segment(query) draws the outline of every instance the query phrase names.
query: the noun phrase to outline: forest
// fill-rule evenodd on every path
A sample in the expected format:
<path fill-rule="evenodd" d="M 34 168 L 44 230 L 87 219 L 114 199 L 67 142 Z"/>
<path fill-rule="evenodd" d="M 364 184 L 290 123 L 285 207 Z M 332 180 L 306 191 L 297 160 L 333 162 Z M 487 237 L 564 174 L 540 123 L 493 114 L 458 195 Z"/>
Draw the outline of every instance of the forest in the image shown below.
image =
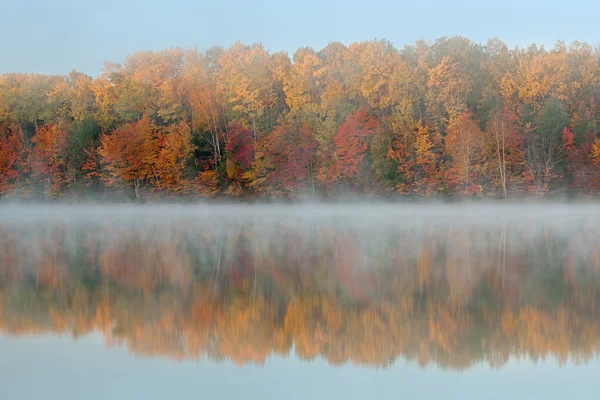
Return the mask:
<path fill-rule="evenodd" d="M 261 44 L 245 45 L 236 42 L 229 48 L 214 47 L 204 51 L 180 48 L 132 53 L 121 63 L 106 62 L 102 75 L 94 77 L 73 70 L 67 75 L 7 73 L 0 76 L 0 196 L 4 198 L 56 199 L 125 198 L 140 200 L 190 198 L 292 199 L 307 196 L 330 198 L 349 196 L 408 198 L 449 197 L 491 198 L 548 197 L 593 197 L 600 189 L 600 50 L 585 43 L 557 42 L 551 50 L 538 45 L 511 48 L 496 38 L 480 45 L 460 36 L 396 48 L 388 40 L 374 40 L 344 45 L 333 41 L 321 50 L 300 47 L 291 59 L 286 52 L 269 53 Z"/>

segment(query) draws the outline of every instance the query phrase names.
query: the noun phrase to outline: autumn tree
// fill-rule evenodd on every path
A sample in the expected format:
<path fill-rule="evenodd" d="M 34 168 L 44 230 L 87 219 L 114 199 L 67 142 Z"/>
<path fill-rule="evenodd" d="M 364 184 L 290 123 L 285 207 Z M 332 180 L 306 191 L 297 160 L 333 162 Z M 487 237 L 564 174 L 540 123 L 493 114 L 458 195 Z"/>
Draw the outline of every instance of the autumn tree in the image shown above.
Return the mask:
<path fill-rule="evenodd" d="M 184 81 L 189 95 L 189 105 L 191 112 L 191 128 L 195 131 L 204 132 L 209 144 L 214 168 L 217 172 L 222 160 L 224 135 L 226 126 L 221 94 L 217 90 L 218 86 L 215 78 L 219 67 L 219 59 L 223 50 L 219 48 L 214 48 L 203 54 L 188 51 Z"/>
<path fill-rule="evenodd" d="M 96 153 L 100 138 L 101 130 L 98 124 L 91 116 L 87 116 L 80 121 L 74 123 L 68 131 L 66 142 L 69 166 L 72 176 L 73 184 L 78 185 L 86 182 L 87 174 L 84 164 L 88 161 L 91 154 Z"/>
<path fill-rule="evenodd" d="M 347 81 L 348 89 L 351 97 L 361 97 L 365 99 L 367 104 L 372 110 L 376 110 L 381 116 L 387 108 L 389 108 L 393 101 L 391 90 L 392 86 L 392 75 L 394 70 L 394 66 L 397 61 L 397 52 L 393 47 L 391 42 L 383 41 L 371 41 L 351 44 L 348 49 L 347 60 L 349 73 Z"/>
<path fill-rule="evenodd" d="M 574 146 L 566 147 L 569 170 L 573 177 L 572 185 L 577 194 L 581 195 L 592 194 L 597 194 L 600 190 L 600 139 L 594 138 L 591 143 L 587 143 L 579 147 Z M 562 136 L 571 139 L 570 135 L 565 132 Z"/>
<path fill-rule="evenodd" d="M 176 193 L 186 193 L 190 191 L 191 187 L 191 183 L 186 170 L 191 157 L 195 149 L 195 147 L 192 142 L 191 130 L 188 124 L 184 122 L 171 125 L 164 134 L 159 136 L 159 149 L 154 168 L 159 188 L 166 191 Z"/>
<path fill-rule="evenodd" d="M 462 114 L 452 121 L 448 127 L 448 131 L 445 140 L 447 153 L 451 159 L 451 165 L 448 171 L 448 184 L 451 189 L 461 194 L 468 195 L 473 195 L 482 191 L 480 180 L 480 174 L 481 152 L 483 148 L 483 135 L 477 124 L 469 114 Z"/>
<path fill-rule="evenodd" d="M 439 64 L 429 69 L 429 78 L 427 82 L 427 102 L 428 112 L 431 122 L 440 127 L 444 124 L 448 124 L 466 111 L 466 101 L 471 85 L 469 78 L 463 71 L 459 63 L 453 62 L 450 58 L 444 57 Z"/>
<path fill-rule="evenodd" d="M 253 159 L 255 150 L 254 145 L 253 135 L 251 131 L 244 129 L 240 124 L 235 124 L 229 127 L 227 135 L 228 141 L 226 145 L 226 150 L 228 153 L 228 157 L 226 161 L 226 168 L 228 183 L 227 193 L 237 197 L 243 195 L 247 189 L 247 179 L 243 176 L 249 171 Z"/>
<path fill-rule="evenodd" d="M 443 188 L 441 178 L 439 156 L 434 150 L 434 145 L 429 128 L 421 123 L 417 127 L 415 142 L 415 187 L 414 192 L 422 196 L 430 197 L 440 194 Z"/>
<path fill-rule="evenodd" d="M 506 107 L 503 109 L 499 109 L 492 112 L 488 122 L 484 138 L 484 153 L 486 174 L 489 176 L 491 186 L 500 189 L 501 196 L 506 196 L 510 193 L 517 193 L 521 188 L 525 171 L 525 150 L 523 137 L 519 132 L 516 125 L 515 116 Z"/>
<path fill-rule="evenodd" d="M 314 195 L 316 191 L 316 151 L 317 143 L 313 138 L 307 124 L 300 126 L 291 123 L 281 125 L 267 137 L 258 144 L 256 160 L 253 166 L 255 176 L 252 186 L 257 187 L 262 192 L 272 197 L 285 196 L 293 197 L 307 191 Z"/>
<path fill-rule="evenodd" d="M 398 193 L 405 195 L 410 195 L 415 189 L 415 160 L 407 150 L 406 142 L 401 140 L 396 140 L 387 155 L 389 159 L 394 160 L 394 164 L 396 168 L 396 172 L 400 175 L 399 181 L 393 189 Z"/>
<path fill-rule="evenodd" d="M 68 145 L 68 133 L 66 129 L 56 124 L 40 126 L 32 140 L 33 147 L 29 155 L 29 165 L 31 169 L 31 175 L 42 187 L 45 195 L 52 197 L 60 197 L 61 191 L 69 187 L 73 181 L 73 174 L 69 164 Z"/>
<path fill-rule="evenodd" d="M 59 116 L 52 104 L 47 100 L 54 84 L 66 78 L 59 76 L 49 76 L 37 74 L 29 74 L 15 73 L 4 75 L 0 83 L 3 88 L 2 92 L 3 94 L 3 106 L 10 111 L 10 121 L 19 124 L 24 130 L 26 135 L 34 133 L 37 126 L 45 124 L 52 124 L 56 122 Z"/>
<path fill-rule="evenodd" d="M 245 46 L 238 42 L 222 54 L 219 60 L 220 67 L 217 73 L 217 77 L 221 90 L 224 94 L 224 100 L 232 120 L 242 124 L 251 131 L 256 141 L 261 123 L 270 124 L 270 119 L 266 113 L 270 110 L 275 100 L 275 94 L 272 83 L 271 59 L 260 43 L 252 46 Z"/>
<path fill-rule="evenodd" d="M 24 179 L 27 171 L 25 142 L 22 130 L 17 126 L 4 126 L 0 125 L 0 197 L 8 196 L 17 190 Z"/>
<path fill-rule="evenodd" d="M 345 122 L 340 127 L 333 139 L 335 150 L 334 156 L 335 160 L 328 177 L 330 182 L 345 186 L 355 187 L 362 184 L 366 189 L 370 186 L 368 179 L 371 174 L 367 151 L 372 138 L 377 134 L 380 128 L 380 124 L 378 120 L 374 118 L 367 108 L 361 108 L 347 117 Z"/>
<path fill-rule="evenodd" d="M 112 87 L 108 88 L 112 93 L 113 100 L 112 108 L 121 120 L 128 122 L 137 120 L 145 114 L 167 123 L 177 122 L 186 116 L 186 108 L 187 90 L 184 79 L 186 54 L 182 48 L 172 48 L 158 52 L 146 51 L 134 53 L 128 57 L 123 64 L 113 63 L 108 63 L 105 68 L 105 75 Z M 97 88 L 96 93 L 100 94 L 105 91 Z"/>
<path fill-rule="evenodd" d="M 531 48 L 520 57 L 520 62 L 516 74 L 516 87 L 519 98 L 534 108 L 538 110 L 544 106 L 547 99 L 552 98 L 565 101 L 568 81 L 567 74 L 567 53 L 564 44 L 559 42 L 555 48 L 549 52 L 535 48 Z"/>
<path fill-rule="evenodd" d="M 323 61 L 315 52 L 307 48 L 302 48 L 295 52 L 293 63 L 287 67 L 283 77 L 283 88 L 285 95 L 285 100 L 292 114 L 302 111 L 307 112 L 317 112 L 316 108 L 319 102 L 319 96 L 322 90 L 320 83 L 319 75 L 322 73 Z"/>
<path fill-rule="evenodd" d="M 527 146 L 527 161 L 533 177 L 535 192 L 540 195 L 549 190 L 551 182 L 556 179 L 561 177 L 564 169 L 560 167 L 564 156 L 562 144 L 562 133 L 564 128 L 568 123 L 568 117 L 562 105 L 558 99 L 552 98 L 547 101 L 540 111 L 536 119 L 536 124 L 534 130 L 528 134 L 526 142 Z"/>
<path fill-rule="evenodd" d="M 140 187 L 145 183 L 159 184 L 157 172 L 155 167 L 157 158 L 159 154 L 159 148 L 157 144 L 157 128 L 148 116 L 144 116 L 141 120 L 123 125 L 112 132 L 101 137 L 101 146 L 99 151 L 106 171 L 104 180 L 108 186 L 133 185 L 135 199 L 140 199 Z"/>
<path fill-rule="evenodd" d="M 51 84 L 50 90 L 46 96 L 46 101 L 49 112 L 52 116 L 51 120 L 56 123 L 69 123 L 73 121 L 79 122 L 86 118 L 90 118 L 93 114 L 95 110 L 95 100 L 92 88 L 93 79 L 89 76 L 80 72 L 73 70 L 68 75 L 55 80 Z"/>

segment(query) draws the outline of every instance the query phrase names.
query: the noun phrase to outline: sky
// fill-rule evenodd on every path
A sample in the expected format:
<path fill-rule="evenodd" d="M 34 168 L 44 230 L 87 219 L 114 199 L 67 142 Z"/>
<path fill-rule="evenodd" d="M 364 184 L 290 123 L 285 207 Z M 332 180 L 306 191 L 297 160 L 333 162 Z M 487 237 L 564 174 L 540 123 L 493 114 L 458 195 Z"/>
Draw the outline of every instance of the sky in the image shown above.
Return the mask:
<path fill-rule="evenodd" d="M 261 42 L 270 52 L 287 51 L 291 56 L 298 47 L 309 46 L 319 50 L 332 40 L 348 44 L 357 41 L 386 38 L 400 48 L 417 40 L 434 40 L 439 37 L 461 35 L 477 42 L 484 42 L 493 37 L 501 39 L 511 47 L 533 43 L 551 46 L 559 39 L 569 43 L 574 40 L 586 41 L 594 46 L 600 40 L 598 19 L 600 4 L 597 0 L 483 0 L 416 0 L 408 2 L 400 0 L 311 0 L 290 1 L 282 0 L 105 0 L 101 1 L 71 0 L 0 0 L 0 50 L 0 72 L 66 73 L 74 69 L 96 76 L 101 72 L 105 61 L 122 62 L 127 55 L 140 50 L 159 50 L 173 46 L 194 47 L 203 50 L 215 45 L 228 46 L 237 41 L 247 44 Z"/>
<path fill-rule="evenodd" d="M 528 399 L 553 400 L 594 398 L 596 392 L 600 365 L 597 359 L 579 366 L 568 363 L 561 368 L 552 356 L 535 363 L 527 359 L 509 361 L 497 370 L 486 364 L 478 364 L 464 371 L 443 370 L 431 365 L 422 369 L 414 362 L 406 362 L 399 358 L 389 369 L 362 368 L 348 363 L 333 367 L 320 357 L 308 362 L 302 361 L 292 354 L 288 359 L 278 356 L 270 357 L 263 366 L 249 364 L 239 367 L 227 360 L 216 362 L 206 360 L 194 361 L 174 361 L 159 358 L 142 358 L 133 356 L 123 347 L 106 349 L 102 334 L 95 333 L 75 341 L 67 336 L 47 335 L 35 337 L 0 337 L 0 398 L 26 400 L 69 400 L 140 399 L 149 400 L 209 398 L 227 400 L 304 399 L 329 399 L 362 400 L 372 398 L 442 399 L 481 400 Z"/>

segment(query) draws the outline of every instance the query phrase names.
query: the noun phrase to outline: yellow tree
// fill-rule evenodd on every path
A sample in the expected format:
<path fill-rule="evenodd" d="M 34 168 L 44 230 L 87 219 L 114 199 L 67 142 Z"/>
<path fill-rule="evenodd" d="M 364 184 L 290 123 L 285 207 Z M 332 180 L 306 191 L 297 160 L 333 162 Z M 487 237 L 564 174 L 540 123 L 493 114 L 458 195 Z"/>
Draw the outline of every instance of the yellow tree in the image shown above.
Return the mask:
<path fill-rule="evenodd" d="M 4 94 L 2 103 L 4 103 L 3 107 L 10 112 L 10 120 L 23 125 L 37 126 L 45 123 L 50 124 L 57 121 L 57 113 L 52 104 L 48 102 L 48 95 L 57 82 L 64 81 L 64 77 L 56 75 L 50 76 L 38 74 L 30 74 L 15 73 L 15 74 L 6 74 L 0 83 L 3 87 Z"/>
<path fill-rule="evenodd" d="M 348 49 L 342 44 L 337 42 L 333 42 L 328 44 L 325 48 L 318 53 L 323 62 L 323 67 L 316 72 L 317 78 L 323 87 L 320 97 L 320 104 L 319 113 L 322 119 L 331 112 L 339 112 L 346 102 L 348 102 L 347 78 L 348 72 L 347 57 Z"/>
<path fill-rule="evenodd" d="M 222 102 L 222 93 L 218 93 L 218 86 L 215 76 L 219 67 L 219 58 L 222 52 L 220 48 L 214 48 L 205 54 L 189 51 L 187 55 L 185 74 L 185 83 L 188 92 L 191 115 L 191 127 L 194 132 L 205 132 L 205 137 L 209 143 L 215 171 L 217 170 L 222 157 L 222 144 L 226 123 L 224 119 L 224 110 Z"/>
<path fill-rule="evenodd" d="M 116 98 L 117 96 L 115 87 L 111 81 L 109 71 L 105 70 L 106 71 L 102 74 L 91 83 L 90 89 L 93 93 L 95 106 L 95 112 L 94 117 L 102 128 L 106 130 L 111 129 L 115 124 L 118 118 L 115 109 Z"/>
<path fill-rule="evenodd" d="M 530 105 L 537 111 L 544 105 L 544 100 L 550 97 L 554 97 L 560 100 L 566 100 L 568 78 L 567 73 L 568 69 L 566 48 L 564 47 L 564 43 L 559 42 L 553 51 L 547 53 L 543 48 L 539 51 L 532 49 L 527 53 L 521 55 L 515 78 L 518 95 L 521 100 Z"/>
<path fill-rule="evenodd" d="M 124 65 L 116 63 L 106 63 L 103 77 L 106 81 L 101 83 L 96 89 L 96 93 L 100 94 L 108 98 L 110 102 L 110 106 L 114 112 L 116 121 L 130 122 L 138 120 L 148 111 L 152 113 L 150 102 L 153 97 L 149 87 L 145 87 L 142 83 L 136 80 L 134 75 L 135 67 L 128 65 L 129 58 Z M 137 52 L 133 59 L 141 58 Z"/>
<path fill-rule="evenodd" d="M 219 60 L 220 68 L 217 74 L 217 80 L 225 96 L 224 100 L 231 112 L 232 119 L 242 123 L 252 131 L 254 139 L 256 140 L 260 122 L 264 118 L 267 111 L 275 102 L 275 94 L 272 84 L 271 58 L 260 43 L 252 46 L 245 46 L 238 42 L 222 54 Z"/>
<path fill-rule="evenodd" d="M 283 86 L 286 102 L 292 114 L 302 110 L 315 113 L 320 93 L 320 86 L 317 77 L 323 63 L 321 59 L 309 48 L 301 48 L 294 54 L 294 61 L 289 69 L 289 73 L 284 77 Z"/>
<path fill-rule="evenodd" d="M 187 163 L 188 163 L 194 151 L 195 147 L 192 142 L 191 130 L 188 124 L 184 122 L 171 125 L 162 138 L 162 145 L 157 158 L 155 170 L 157 176 L 161 183 L 161 186 L 164 190 L 175 193 L 187 193 L 191 188 L 191 181 L 185 177 Z"/>
<path fill-rule="evenodd" d="M 68 75 L 71 88 L 70 104 L 71 114 L 72 118 L 76 121 L 81 121 L 92 115 L 96 109 L 95 96 L 92 88 L 93 84 L 93 79 L 89 76 L 83 73 L 73 70 Z"/>
<path fill-rule="evenodd" d="M 10 89 L 6 83 L 6 75 L 0 75 L 0 124 L 8 122 L 9 114 L 9 101 Z"/>
<path fill-rule="evenodd" d="M 397 61 L 398 55 L 396 51 L 390 43 L 385 41 L 367 41 L 369 42 L 354 43 L 348 48 L 347 61 L 350 64 L 352 73 L 349 77 L 348 82 L 349 88 L 355 96 L 362 96 L 370 107 L 381 114 L 392 104 L 391 90 L 390 90 L 394 65 Z"/>
<path fill-rule="evenodd" d="M 176 122 L 185 116 L 185 106 L 184 101 L 187 97 L 186 88 L 184 84 L 185 66 L 185 52 L 178 47 L 157 52 L 145 51 L 132 54 L 127 58 L 123 64 L 107 64 L 108 76 L 116 91 L 115 109 L 121 118 L 127 121 L 137 120 L 144 113 L 168 123 Z"/>
<path fill-rule="evenodd" d="M 427 83 L 428 90 L 426 97 L 427 110 L 432 123 L 439 127 L 450 122 L 466 111 L 466 100 L 471 87 L 470 79 L 463 71 L 458 63 L 454 62 L 448 57 L 444 57 L 438 65 L 429 69 L 429 77 Z"/>
<path fill-rule="evenodd" d="M 483 135 L 477 124 L 469 113 L 463 113 L 454 119 L 449 125 L 446 140 L 446 151 L 451 159 L 451 166 L 448 172 L 447 182 L 449 187 L 462 194 L 471 195 L 482 191 L 482 187 L 478 183 L 478 176 L 481 159 L 481 153 L 483 146 Z"/>
<path fill-rule="evenodd" d="M 68 123 L 72 121 L 82 121 L 83 119 L 92 115 L 95 108 L 95 102 L 94 93 L 92 90 L 92 78 L 82 73 L 73 70 L 69 74 L 54 82 L 46 98 L 47 103 L 54 114 L 54 120 L 60 123 Z"/>
<path fill-rule="evenodd" d="M 157 52 L 146 52 L 136 53 L 126 60 L 126 64 L 132 71 L 134 79 L 140 84 L 147 88 L 146 93 L 150 93 L 152 97 L 148 99 L 150 103 L 151 110 L 144 110 L 148 113 L 155 113 L 158 118 L 167 123 L 180 121 L 185 115 L 185 106 L 184 101 L 187 96 L 184 78 L 185 72 L 185 51 L 180 48 L 172 48 Z"/>
<path fill-rule="evenodd" d="M 441 182 L 439 161 L 439 157 L 434 151 L 434 145 L 428 127 L 421 123 L 417 125 L 415 137 L 415 182 L 413 191 L 422 196 L 432 196 L 438 194 L 442 188 Z"/>

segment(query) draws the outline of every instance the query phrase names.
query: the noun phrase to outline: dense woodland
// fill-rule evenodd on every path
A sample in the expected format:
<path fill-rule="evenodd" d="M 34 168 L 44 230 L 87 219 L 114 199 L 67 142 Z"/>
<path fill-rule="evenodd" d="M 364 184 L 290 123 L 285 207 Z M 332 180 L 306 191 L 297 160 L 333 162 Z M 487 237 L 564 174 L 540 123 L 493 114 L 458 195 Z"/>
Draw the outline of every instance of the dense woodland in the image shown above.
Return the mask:
<path fill-rule="evenodd" d="M 579 227 L 576 235 L 561 226 L 540 226 L 536 221 L 497 225 L 483 230 L 481 224 L 421 225 L 418 231 L 391 223 L 385 230 L 379 225 L 366 232 L 351 224 L 335 229 L 329 224 L 308 226 L 303 232 L 296 224 L 271 226 L 267 234 L 263 221 L 241 226 L 232 219 L 226 229 L 218 217 L 201 223 L 184 219 L 160 224 L 150 219 L 135 218 L 135 224 L 110 222 L 73 224 L 57 217 L 54 223 L 4 224 L 0 227 L 0 332 L 10 335 L 64 333 L 77 337 L 101 330 L 109 346 L 123 345 L 136 355 L 178 358 L 228 359 L 240 363 L 263 363 L 269 356 L 296 354 L 305 361 L 321 356 L 336 365 L 347 362 L 368 366 L 387 367 L 399 358 L 424 365 L 433 364 L 446 368 L 461 369 L 483 362 L 500 367 L 512 356 L 537 360 L 554 355 L 561 362 L 586 362 L 598 356 L 600 343 L 600 229 L 594 222 Z"/>
<path fill-rule="evenodd" d="M 70 198 L 124 196 L 141 199 L 187 196 L 191 198 L 225 196 L 248 198 L 293 198 L 304 195 L 330 197 L 345 195 L 430 197 L 435 196 L 501 197 L 534 196 L 592 196 L 600 190 L 600 51 L 585 43 L 557 44 L 551 50 L 536 46 L 510 49 L 496 38 L 480 45 L 460 36 L 395 48 L 388 41 L 370 41 L 350 44 L 331 43 L 320 51 L 300 47 L 291 60 L 285 52 L 270 54 L 259 44 L 248 46 L 237 43 L 228 49 L 217 47 L 205 50 L 173 48 L 159 52 L 142 51 L 131 55 L 121 64 L 107 62 L 103 74 L 95 78 L 75 71 L 65 75 L 10 73 L 0 76 L 0 194 L 5 197 L 34 198 Z"/>

